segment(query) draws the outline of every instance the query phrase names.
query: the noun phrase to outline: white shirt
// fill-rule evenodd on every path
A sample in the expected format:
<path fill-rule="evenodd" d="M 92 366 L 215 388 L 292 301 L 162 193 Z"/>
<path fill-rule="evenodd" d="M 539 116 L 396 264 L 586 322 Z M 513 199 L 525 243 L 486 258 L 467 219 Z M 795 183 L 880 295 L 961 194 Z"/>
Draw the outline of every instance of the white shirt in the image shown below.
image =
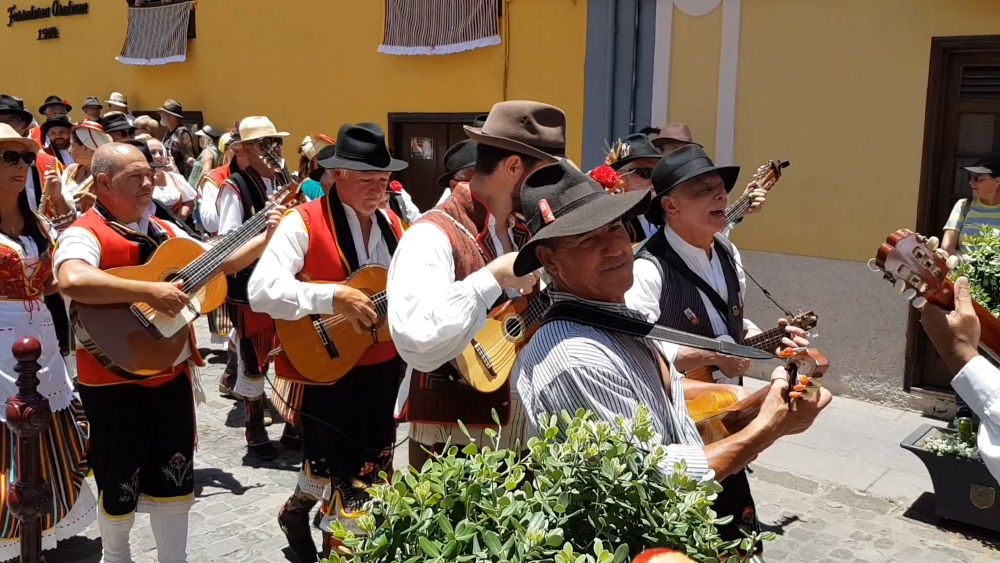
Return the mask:
<path fill-rule="evenodd" d="M 406 221 L 410 225 L 420 217 L 421 213 L 406 190 L 402 189 L 400 192 L 403 214 L 405 215 L 402 219 Z"/>
<path fill-rule="evenodd" d="M 952 380 L 952 386 L 981 420 L 978 436 L 978 446 L 981 458 L 990 472 L 996 479 L 1000 480 L 1000 370 L 981 355 L 968 362 Z"/>
<path fill-rule="evenodd" d="M 237 189 L 233 186 L 228 186 L 221 190 L 220 188 L 216 204 L 218 209 L 219 221 L 218 235 L 222 236 L 239 227 L 243 222 L 243 206 Z M 265 196 L 269 197 L 274 193 L 275 184 L 273 180 L 267 178 L 263 178 L 265 186 Z"/>
<path fill-rule="evenodd" d="M 154 186 L 153 199 L 157 201 L 169 209 L 180 203 L 186 203 L 194 200 L 197 194 L 187 181 L 178 173 L 167 170 L 163 170 L 165 179 L 164 186 Z"/>
<path fill-rule="evenodd" d="M 455 268 L 450 241 L 441 229 L 430 223 L 417 223 L 409 228 L 400 241 L 390 267 L 387 286 L 389 327 L 393 340 L 402 359 L 413 368 L 420 371 L 431 371 L 456 358 L 483 326 L 488 312 L 504 292 L 492 274 L 484 267 L 460 281 L 455 281 Z M 490 241 L 495 251 L 502 248 L 496 232 L 496 221 L 491 215 L 487 224 L 490 235 Z"/>
<path fill-rule="evenodd" d="M 248 294 L 251 306 L 254 310 L 282 320 L 295 320 L 311 314 L 333 314 L 333 299 L 336 293 L 336 284 L 307 283 L 296 279 L 295 275 L 301 271 L 309 244 L 309 236 L 301 215 L 296 211 L 291 211 L 283 217 L 267 245 L 248 283 Z M 349 206 L 341 204 L 344 208 L 360 266 L 375 264 L 388 267 L 392 256 L 373 215 L 371 231 L 366 245 L 362 243 L 363 237 L 357 213 Z"/>
<path fill-rule="evenodd" d="M 209 233 L 213 234 L 218 232 L 219 224 L 219 216 L 217 204 L 219 189 L 213 182 L 203 180 L 201 184 L 201 201 L 198 209 L 201 223 L 205 230 Z"/>

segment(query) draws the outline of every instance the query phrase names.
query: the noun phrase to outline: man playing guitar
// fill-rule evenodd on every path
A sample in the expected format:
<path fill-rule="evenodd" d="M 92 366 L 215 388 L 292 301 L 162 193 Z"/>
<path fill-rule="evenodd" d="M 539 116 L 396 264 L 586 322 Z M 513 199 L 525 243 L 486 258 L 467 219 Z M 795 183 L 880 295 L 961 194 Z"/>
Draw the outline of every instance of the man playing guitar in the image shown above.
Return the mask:
<path fill-rule="evenodd" d="M 379 210 L 387 189 L 390 173 L 404 169 L 408 163 L 390 158 L 381 127 L 369 123 L 341 126 L 332 157 L 319 161 L 319 165 L 332 171 L 336 183 L 327 195 L 302 205 L 284 216 L 248 283 L 248 296 L 253 310 L 279 320 L 295 320 L 315 315 L 342 315 L 361 333 L 379 322 L 375 306 L 367 294 L 347 285 L 328 283 L 342 281 L 364 266 L 377 265 L 387 269 L 403 230 L 400 220 L 390 209 Z M 400 361 L 391 342 L 370 347 L 355 367 L 334 384 L 305 384 L 299 408 L 303 445 L 303 464 L 296 489 L 280 511 L 278 521 L 292 549 L 302 561 L 317 561 L 317 554 L 309 530 L 309 512 L 320 497 L 324 499 L 322 526 L 325 550 L 331 548 L 330 520 L 335 517 L 357 532 L 354 522 L 368 496 L 364 489 L 376 481 L 380 471 L 391 471 L 395 425 L 393 409 L 401 372 Z M 305 381 L 284 353 L 275 360 L 276 375 L 295 381 Z"/>

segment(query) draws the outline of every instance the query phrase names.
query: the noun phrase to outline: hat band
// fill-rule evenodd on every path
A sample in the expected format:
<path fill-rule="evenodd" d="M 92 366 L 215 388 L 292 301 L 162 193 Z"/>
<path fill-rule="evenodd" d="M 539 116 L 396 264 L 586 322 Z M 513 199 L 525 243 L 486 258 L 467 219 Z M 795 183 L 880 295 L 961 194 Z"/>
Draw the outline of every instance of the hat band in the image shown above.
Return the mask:
<path fill-rule="evenodd" d="M 566 203 L 552 213 L 556 220 L 570 213 L 577 208 L 592 201 L 598 197 L 604 195 L 608 195 L 603 191 L 594 191 L 572 200 Z M 533 234 L 533 236 L 546 226 L 543 222 L 543 218 L 541 213 L 533 217 L 529 225 L 529 229 Z"/>
<path fill-rule="evenodd" d="M 698 157 L 678 167 L 672 172 L 670 180 L 671 184 L 667 187 L 658 192 L 658 196 L 664 194 L 676 187 L 683 180 L 705 173 L 716 171 L 718 169 L 708 157 Z M 700 169 L 704 171 L 695 175 L 691 173 Z"/>

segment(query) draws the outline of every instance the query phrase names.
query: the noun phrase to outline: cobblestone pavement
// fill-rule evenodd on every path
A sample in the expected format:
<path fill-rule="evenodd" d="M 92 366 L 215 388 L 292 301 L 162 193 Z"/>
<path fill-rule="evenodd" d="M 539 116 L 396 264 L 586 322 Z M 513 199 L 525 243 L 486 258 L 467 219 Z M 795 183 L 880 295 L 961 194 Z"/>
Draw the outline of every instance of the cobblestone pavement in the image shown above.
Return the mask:
<path fill-rule="evenodd" d="M 938 526 L 933 517 L 930 492 L 909 505 L 860 494 L 847 488 L 775 469 L 756 467 L 751 480 L 762 524 L 780 536 L 766 547 L 767 561 L 849 561 L 954 562 L 983 562 L 1000 560 L 1000 536 L 989 536 L 958 525 Z M 218 396 L 216 383 L 226 360 L 221 348 L 202 349 L 211 365 L 201 373 L 208 401 L 198 409 L 199 448 L 195 458 L 195 491 L 198 499 L 190 518 L 189 560 L 193 562 L 226 561 L 253 562 L 278 562 L 292 559 L 276 521 L 277 511 L 295 485 L 300 453 L 278 446 L 283 456 L 274 462 L 260 465 L 247 458 L 242 431 L 243 412 L 241 404 Z M 82 536 L 61 543 L 59 549 L 45 553 L 49 562 L 95 562 L 100 560 L 100 542 L 95 524 Z M 133 556 L 140 563 L 157 559 L 148 517 L 139 514 L 132 534 Z M 406 464 L 406 445 L 397 449 L 396 467 Z M 280 423 L 268 429 L 273 440 L 281 435 Z M 210 341 L 202 325 L 199 340 L 203 347 Z M 405 436 L 405 426 L 398 435 Z"/>

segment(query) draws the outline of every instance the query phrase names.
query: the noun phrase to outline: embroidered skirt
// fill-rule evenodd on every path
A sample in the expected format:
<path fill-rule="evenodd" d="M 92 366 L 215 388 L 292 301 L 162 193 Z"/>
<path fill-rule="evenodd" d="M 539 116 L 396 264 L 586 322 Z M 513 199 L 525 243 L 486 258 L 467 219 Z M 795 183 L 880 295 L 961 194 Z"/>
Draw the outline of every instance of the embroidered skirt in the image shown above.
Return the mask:
<path fill-rule="evenodd" d="M 41 463 L 42 477 L 52 490 L 52 500 L 48 514 L 42 517 L 43 549 L 55 548 L 55 543 L 83 532 L 96 518 L 95 499 L 85 478 L 89 470 L 86 454 L 88 428 L 81 404 L 74 399 L 67 408 L 54 412 L 47 431 L 41 436 Z M 0 465 L 3 471 L 3 477 L 0 481 L 0 562 L 19 556 L 20 523 L 7 506 L 8 496 L 18 477 L 16 470 L 16 435 L 4 424 L 0 436 Z"/>

